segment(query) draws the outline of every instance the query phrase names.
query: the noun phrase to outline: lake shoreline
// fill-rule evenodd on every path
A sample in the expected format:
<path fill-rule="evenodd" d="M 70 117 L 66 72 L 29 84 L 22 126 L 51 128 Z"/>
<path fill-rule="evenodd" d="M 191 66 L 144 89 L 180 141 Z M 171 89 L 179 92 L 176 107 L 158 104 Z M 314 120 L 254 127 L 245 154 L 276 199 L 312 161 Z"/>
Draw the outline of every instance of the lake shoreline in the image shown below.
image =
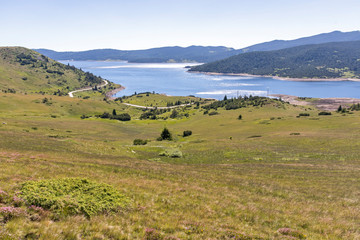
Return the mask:
<path fill-rule="evenodd" d="M 108 92 L 107 91 L 105 95 L 107 99 L 112 100 L 116 99 L 116 97 L 114 97 L 117 93 L 125 89 L 125 87 L 123 86 L 119 87 L 121 88 L 117 88 L 112 90 Z"/>
<path fill-rule="evenodd" d="M 267 75 L 255 75 L 243 73 L 225 73 L 209 72 L 191 71 L 187 71 L 190 73 L 195 73 L 208 75 L 215 76 L 233 76 L 252 77 L 271 78 L 273 79 L 287 81 L 309 82 L 334 82 L 347 81 L 360 82 L 360 79 L 352 78 L 331 78 L 327 79 L 323 78 L 288 78 L 275 76 Z"/>

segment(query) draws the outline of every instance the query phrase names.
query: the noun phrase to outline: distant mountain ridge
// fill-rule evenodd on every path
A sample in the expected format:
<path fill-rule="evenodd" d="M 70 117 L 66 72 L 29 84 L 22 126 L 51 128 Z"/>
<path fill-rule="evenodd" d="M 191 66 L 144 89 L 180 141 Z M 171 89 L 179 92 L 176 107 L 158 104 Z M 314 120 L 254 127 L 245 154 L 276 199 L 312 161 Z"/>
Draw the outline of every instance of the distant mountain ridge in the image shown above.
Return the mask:
<path fill-rule="evenodd" d="M 102 61 L 109 60 L 122 60 L 132 62 L 204 62 L 214 61 L 234 55 L 235 49 L 220 46 L 218 47 L 206 47 L 200 46 L 180 47 L 177 46 L 173 47 L 169 47 L 155 48 L 143 50 L 127 50 L 127 51 L 112 49 L 100 49 L 77 52 L 58 52 L 46 49 L 34 49 L 34 50 L 51 58 L 58 60 L 75 60 L 79 61 L 94 60 Z"/>
<path fill-rule="evenodd" d="M 56 60 L 70 60 L 81 61 L 92 60 L 96 61 L 115 60 L 122 60 L 132 62 L 146 62 L 150 63 L 155 62 L 192 62 L 207 63 L 227 58 L 242 53 L 258 51 L 269 51 L 304 45 L 334 42 L 355 41 L 360 40 L 360 31 L 346 32 L 335 31 L 328 33 L 324 33 L 308 37 L 301 38 L 293 40 L 276 40 L 253 45 L 245 48 L 239 49 L 230 48 L 222 46 L 207 46 L 173 47 L 168 47 L 154 48 L 142 50 L 127 50 L 105 49 L 98 49 L 85 51 L 71 52 L 58 52 L 46 49 L 33 49 L 36 51 L 46 56 Z"/>
<path fill-rule="evenodd" d="M 245 48 L 241 49 L 242 52 L 265 51 L 279 50 L 282 49 L 299 46 L 304 45 L 317 44 L 333 42 L 337 42 L 356 41 L 360 40 L 360 31 L 344 32 L 338 31 L 334 31 L 329 33 L 324 33 L 308 37 L 305 37 L 293 40 L 276 40 L 253 45 Z"/>
<path fill-rule="evenodd" d="M 275 76 L 287 78 L 314 78 L 325 79 L 344 78 L 344 79 L 355 78 L 360 79 L 360 41 L 353 41 L 351 42 L 335 42 L 300 46 L 278 50 L 270 51 L 244 53 L 234 56 L 222 60 L 193 67 L 189 71 L 216 73 L 235 74 L 245 74 L 269 76 Z"/>

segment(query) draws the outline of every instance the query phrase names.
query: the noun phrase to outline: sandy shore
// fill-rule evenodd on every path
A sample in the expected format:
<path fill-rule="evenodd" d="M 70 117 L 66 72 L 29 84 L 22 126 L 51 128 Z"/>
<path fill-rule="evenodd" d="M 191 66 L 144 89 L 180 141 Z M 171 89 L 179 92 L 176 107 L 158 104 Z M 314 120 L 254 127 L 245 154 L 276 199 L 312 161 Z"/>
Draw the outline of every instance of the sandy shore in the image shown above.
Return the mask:
<path fill-rule="evenodd" d="M 123 86 L 119 87 L 121 88 L 117 88 L 110 91 L 105 94 L 107 99 L 113 100 L 116 98 L 112 96 L 116 95 L 115 94 L 125 89 L 125 87 Z"/>
<path fill-rule="evenodd" d="M 360 79 L 352 78 L 331 78 L 327 79 L 323 78 L 288 78 L 275 76 L 265 75 L 256 75 L 241 73 L 223 73 L 209 72 L 189 71 L 187 72 L 194 73 L 199 73 L 208 75 L 223 76 L 233 76 L 252 77 L 259 77 L 270 78 L 279 80 L 290 81 L 299 81 L 310 82 L 329 81 L 354 81 L 359 82 L 360 80 Z"/>

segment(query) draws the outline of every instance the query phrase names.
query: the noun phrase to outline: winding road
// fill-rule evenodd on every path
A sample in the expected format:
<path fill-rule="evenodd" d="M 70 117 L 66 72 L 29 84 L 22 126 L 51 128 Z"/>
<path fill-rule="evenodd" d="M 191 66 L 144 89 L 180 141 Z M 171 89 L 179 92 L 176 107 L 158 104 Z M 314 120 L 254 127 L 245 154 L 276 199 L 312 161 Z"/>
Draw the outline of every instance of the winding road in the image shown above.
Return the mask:
<path fill-rule="evenodd" d="M 87 88 L 80 89 L 78 90 L 72 91 L 68 93 L 69 97 L 74 97 L 73 94 L 74 93 L 84 91 L 88 91 L 93 89 L 93 87 L 89 87 Z M 102 80 L 105 82 L 103 84 L 95 86 L 98 88 L 103 87 L 109 84 L 110 83 L 106 80 Z"/>

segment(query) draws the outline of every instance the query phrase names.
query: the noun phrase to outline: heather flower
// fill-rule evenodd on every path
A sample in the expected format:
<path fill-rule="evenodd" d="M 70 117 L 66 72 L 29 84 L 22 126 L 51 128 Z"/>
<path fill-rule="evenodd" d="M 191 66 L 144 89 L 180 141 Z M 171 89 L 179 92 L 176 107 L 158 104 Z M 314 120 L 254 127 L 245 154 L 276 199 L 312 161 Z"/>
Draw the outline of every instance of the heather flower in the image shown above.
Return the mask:
<path fill-rule="evenodd" d="M 49 212 L 45 210 L 41 207 L 35 206 L 36 205 L 32 205 L 28 207 L 28 212 L 30 216 L 30 220 L 35 221 L 39 221 L 45 218 L 49 215 Z"/>
<path fill-rule="evenodd" d="M 46 211 L 41 207 L 35 206 L 36 205 L 31 205 L 29 208 L 29 210 L 31 210 L 39 213 L 40 212 Z"/>
<path fill-rule="evenodd" d="M 12 218 L 19 217 L 25 215 L 25 211 L 21 208 L 15 207 L 0 207 L 0 215 L 3 216 L 3 221 L 6 222 L 12 219 Z"/>
<path fill-rule="evenodd" d="M 155 229 L 150 228 L 146 228 L 145 233 L 144 240 L 157 240 L 162 239 L 162 237 L 160 233 Z"/>
<path fill-rule="evenodd" d="M 19 207 L 23 205 L 24 201 L 23 199 L 16 196 L 14 196 L 12 200 L 13 200 L 13 203 L 15 207 Z"/>

